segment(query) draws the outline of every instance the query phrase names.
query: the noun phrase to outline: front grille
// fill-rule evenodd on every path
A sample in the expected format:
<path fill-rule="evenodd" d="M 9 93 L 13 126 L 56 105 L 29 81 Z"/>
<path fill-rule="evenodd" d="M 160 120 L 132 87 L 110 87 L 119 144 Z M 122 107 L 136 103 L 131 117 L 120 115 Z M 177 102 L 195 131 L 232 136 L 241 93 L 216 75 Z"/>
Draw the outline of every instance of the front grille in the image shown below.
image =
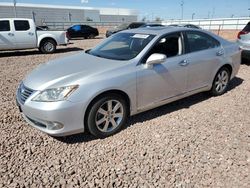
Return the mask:
<path fill-rule="evenodd" d="M 33 94 L 34 90 L 33 90 L 29 88 L 25 87 L 23 83 L 21 83 L 19 88 L 18 91 L 18 96 L 21 103 L 24 104 L 27 99 Z"/>

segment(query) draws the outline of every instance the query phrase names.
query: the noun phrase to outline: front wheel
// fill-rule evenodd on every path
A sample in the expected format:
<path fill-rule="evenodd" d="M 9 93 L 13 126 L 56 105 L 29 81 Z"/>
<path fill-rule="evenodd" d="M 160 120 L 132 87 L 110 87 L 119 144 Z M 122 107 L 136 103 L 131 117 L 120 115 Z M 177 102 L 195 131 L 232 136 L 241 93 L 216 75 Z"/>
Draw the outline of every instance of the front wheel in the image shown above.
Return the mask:
<path fill-rule="evenodd" d="M 42 53 L 46 54 L 50 54 L 55 52 L 56 48 L 56 45 L 55 41 L 49 39 L 47 40 L 42 41 L 39 49 Z"/>
<path fill-rule="evenodd" d="M 113 94 L 111 95 L 104 96 L 95 101 L 91 107 L 87 117 L 87 125 L 90 132 L 90 133 L 99 138 L 102 138 L 110 136 L 120 131 L 124 125 L 127 119 L 128 114 L 128 110 L 126 101 L 120 96 L 118 95 Z"/>
<path fill-rule="evenodd" d="M 221 95 L 225 93 L 228 87 L 230 79 L 230 71 L 225 67 L 224 67 L 220 69 L 216 75 L 214 80 L 213 83 L 212 88 L 210 92 L 213 96 L 217 96 Z"/>

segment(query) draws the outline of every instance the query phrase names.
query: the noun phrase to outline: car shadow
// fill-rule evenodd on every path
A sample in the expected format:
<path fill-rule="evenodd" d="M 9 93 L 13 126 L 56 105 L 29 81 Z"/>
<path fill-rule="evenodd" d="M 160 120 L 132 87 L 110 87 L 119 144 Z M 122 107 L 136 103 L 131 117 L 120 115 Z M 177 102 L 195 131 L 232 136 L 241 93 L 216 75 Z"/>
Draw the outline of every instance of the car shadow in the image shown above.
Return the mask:
<path fill-rule="evenodd" d="M 250 63 L 250 52 L 248 51 L 243 50 L 241 56 L 242 54 L 241 59 L 241 64 L 248 65 L 249 67 Z"/>
<path fill-rule="evenodd" d="M 70 41 L 71 42 L 82 40 L 91 40 L 100 39 L 104 39 L 104 37 L 96 37 L 91 39 L 89 38 L 80 37 L 78 38 L 71 38 Z"/>
<path fill-rule="evenodd" d="M 137 123 L 141 123 L 173 112 L 179 110 L 186 108 L 189 108 L 194 105 L 210 98 L 212 97 L 207 92 L 203 92 L 203 93 L 196 94 L 192 96 L 173 102 L 154 109 L 144 112 L 134 116 L 130 117 L 123 130 L 127 128 L 132 126 Z M 91 141 L 96 139 L 97 138 L 91 135 L 91 134 L 87 132 L 88 133 L 84 133 L 63 137 L 55 137 L 55 139 L 61 142 L 69 144 L 73 144 L 78 143 Z M 235 77 L 230 83 L 227 92 L 228 92 L 236 88 L 240 85 L 241 85 L 244 80 L 238 77 Z"/>
<path fill-rule="evenodd" d="M 250 59 L 248 58 L 242 58 L 241 64 L 245 65 L 250 66 Z"/>
<path fill-rule="evenodd" d="M 25 51 L 19 50 L 21 51 L 8 51 L 0 52 L 0 58 L 3 57 L 20 56 L 39 55 L 45 55 L 47 54 L 42 54 L 40 51 L 36 50 L 31 50 Z M 76 51 L 80 51 L 84 50 L 84 49 L 76 47 L 70 47 L 68 48 L 60 48 L 55 51 L 54 54 L 61 53 L 71 52 Z"/>

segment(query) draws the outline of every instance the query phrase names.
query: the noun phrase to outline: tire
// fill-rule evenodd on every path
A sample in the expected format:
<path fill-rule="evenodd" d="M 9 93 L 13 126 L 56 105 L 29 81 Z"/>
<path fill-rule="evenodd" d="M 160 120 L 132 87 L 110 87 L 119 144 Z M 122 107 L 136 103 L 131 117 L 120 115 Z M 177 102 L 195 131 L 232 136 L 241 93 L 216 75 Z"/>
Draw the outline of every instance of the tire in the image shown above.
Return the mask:
<path fill-rule="evenodd" d="M 90 39 L 94 39 L 95 37 L 95 35 L 91 34 L 90 34 L 88 38 Z"/>
<path fill-rule="evenodd" d="M 211 95 L 216 96 L 218 96 L 224 94 L 227 90 L 229 83 L 231 74 L 228 68 L 224 67 L 222 67 L 217 73 L 215 77 L 213 82 L 212 89 L 210 91 Z"/>
<path fill-rule="evenodd" d="M 87 116 L 87 126 L 90 133 L 95 136 L 99 138 L 104 138 L 112 135 L 120 131 L 126 122 L 128 115 L 128 106 L 126 102 L 121 96 L 114 94 L 110 95 L 105 95 L 102 97 L 96 100 L 95 101 L 90 108 L 89 112 Z"/>
<path fill-rule="evenodd" d="M 55 41 L 51 39 L 46 39 L 48 40 L 45 40 L 41 42 L 39 50 L 43 53 L 46 54 L 51 54 L 55 52 L 56 50 L 56 43 Z"/>

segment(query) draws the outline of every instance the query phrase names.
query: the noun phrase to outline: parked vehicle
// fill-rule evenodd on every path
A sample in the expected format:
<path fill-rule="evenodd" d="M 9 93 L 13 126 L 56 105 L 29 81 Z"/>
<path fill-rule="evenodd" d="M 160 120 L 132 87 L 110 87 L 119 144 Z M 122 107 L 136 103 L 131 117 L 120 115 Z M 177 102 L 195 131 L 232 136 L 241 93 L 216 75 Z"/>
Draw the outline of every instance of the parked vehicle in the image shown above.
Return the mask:
<path fill-rule="evenodd" d="M 22 82 L 17 91 L 17 103 L 26 120 L 34 127 L 53 136 L 63 136 L 83 132 L 87 129 L 94 135 L 101 138 L 115 134 L 122 129 L 128 117 L 139 113 L 171 102 L 200 92 L 208 91 L 215 96 L 221 95 L 226 92 L 229 82 L 238 72 L 240 65 L 241 52 L 237 44 L 225 40 L 218 36 L 207 31 L 173 27 L 161 27 L 157 28 L 144 28 L 122 31 L 104 41 L 96 47 L 90 50 L 49 62 L 32 71 Z"/>
<path fill-rule="evenodd" d="M 140 28 L 151 27 L 164 27 L 164 25 L 155 23 L 147 23 L 147 24 L 140 26 Z"/>
<path fill-rule="evenodd" d="M 242 52 L 242 56 L 243 60 L 245 59 L 250 60 L 250 21 L 243 29 L 243 30 L 239 32 L 237 38 L 237 42 L 242 50 L 243 50 Z"/>
<path fill-rule="evenodd" d="M 133 29 L 138 28 L 146 24 L 147 23 L 141 22 L 133 22 L 131 23 L 124 23 L 120 25 L 119 26 L 114 28 L 115 29 L 107 30 L 106 33 L 106 37 L 112 36 L 111 35 L 116 33 L 120 31 L 122 31 L 128 29 Z"/>
<path fill-rule="evenodd" d="M 183 27 L 195 29 L 202 29 L 202 28 L 196 25 L 190 24 L 172 24 L 168 26 L 179 27 Z"/>
<path fill-rule="evenodd" d="M 15 50 L 24 49 L 39 48 L 39 50 L 43 53 L 51 53 L 55 52 L 57 44 L 58 45 L 67 45 L 68 41 L 68 39 L 66 36 L 66 32 L 64 31 L 45 31 L 41 30 L 41 31 L 36 30 L 35 22 L 31 19 L 13 18 L 15 19 L 9 18 L 5 18 L 7 19 L 0 19 L 0 50 Z"/>
<path fill-rule="evenodd" d="M 92 39 L 99 35 L 99 32 L 97 28 L 94 28 L 90 26 L 86 25 L 75 25 L 67 29 L 68 34 L 70 38 L 77 38 L 84 37 L 82 38 L 88 39 L 88 38 Z"/>

